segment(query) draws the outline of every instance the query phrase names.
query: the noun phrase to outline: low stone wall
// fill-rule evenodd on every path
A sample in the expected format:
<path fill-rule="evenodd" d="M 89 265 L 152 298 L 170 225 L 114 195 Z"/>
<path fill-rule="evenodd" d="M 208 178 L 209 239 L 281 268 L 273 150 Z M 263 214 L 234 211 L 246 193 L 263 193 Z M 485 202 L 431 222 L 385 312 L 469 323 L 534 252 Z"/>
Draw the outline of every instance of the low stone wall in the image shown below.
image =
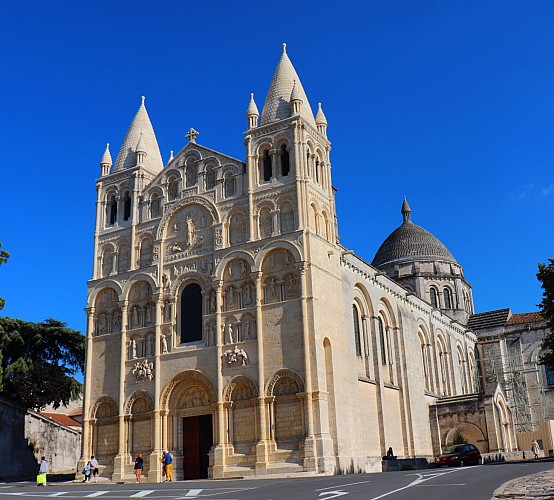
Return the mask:
<path fill-rule="evenodd" d="M 429 461 L 425 458 L 415 458 L 413 459 L 396 459 L 382 460 L 382 471 L 386 472 L 408 470 L 412 470 L 425 469 L 430 468 Z"/>

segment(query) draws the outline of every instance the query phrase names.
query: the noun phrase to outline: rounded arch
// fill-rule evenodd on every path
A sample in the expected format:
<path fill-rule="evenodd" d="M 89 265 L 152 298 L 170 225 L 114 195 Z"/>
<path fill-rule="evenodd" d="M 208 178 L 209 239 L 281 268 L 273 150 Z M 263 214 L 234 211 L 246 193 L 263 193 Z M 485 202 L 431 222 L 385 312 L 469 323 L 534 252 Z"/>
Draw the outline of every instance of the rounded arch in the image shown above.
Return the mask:
<path fill-rule="evenodd" d="M 182 158 L 185 164 L 189 159 L 197 160 L 197 161 L 202 159 L 202 157 L 201 152 L 197 149 L 192 147 L 192 148 L 187 149 Z"/>
<path fill-rule="evenodd" d="M 228 383 L 224 390 L 224 401 L 230 402 L 232 397 L 233 392 L 236 387 L 241 385 L 246 386 L 250 393 L 251 397 L 250 399 L 258 397 L 258 388 L 254 381 L 249 378 L 245 376 L 236 376 Z"/>
<path fill-rule="evenodd" d="M 284 249 L 290 251 L 296 264 L 302 261 L 302 256 L 300 251 L 298 247 L 294 244 L 288 241 L 284 240 L 274 240 L 263 247 L 258 254 L 256 258 L 256 268 L 262 270 L 262 265 L 268 254 L 275 250 Z"/>
<path fill-rule="evenodd" d="M 198 382 L 205 386 L 207 391 L 210 405 L 217 402 L 217 393 L 214 384 L 208 376 L 197 370 L 186 370 L 174 376 L 172 380 L 168 382 L 161 392 L 161 409 L 168 411 L 169 409 L 169 401 L 173 391 L 182 382 L 187 381 Z"/>
<path fill-rule="evenodd" d="M 214 223 L 219 223 L 220 221 L 219 212 L 213 203 L 205 198 L 198 196 L 192 196 L 181 200 L 174 204 L 163 216 L 158 227 L 156 238 L 157 240 L 161 240 L 166 233 L 167 227 L 170 220 L 178 211 L 189 205 L 199 205 L 207 210 L 213 219 Z"/>
<path fill-rule="evenodd" d="M 397 322 L 393 307 L 387 298 L 381 297 L 378 303 L 378 315 L 382 315 L 385 322 L 385 327 L 387 326 L 393 328 L 397 328 Z"/>
<path fill-rule="evenodd" d="M 214 275 L 219 279 L 223 279 L 224 272 L 227 267 L 233 260 L 240 259 L 245 260 L 249 266 L 252 271 L 255 271 L 256 264 L 254 259 L 252 255 L 247 252 L 243 250 L 235 250 L 226 255 L 226 257 L 219 262 L 215 269 Z"/>
<path fill-rule="evenodd" d="M 96 400 L 95 404 L 91 407 L 90 412 L 90 419 L 104 418 L 108 418 L 117 416 L 117 406 L 115 402 L 111 397 L 107 395 L 103 395 Z"/>
<path fill-rule="evenodd" d="M 286 377 L 290 378 L 297 384 L 299 394 L 304 392 L 304 383 L 303 379 L 299 373 L 294 370 L 290 369 L 280 369 L 269 379 L 266 385 L 266 395 L 269 397 L 273 396 L 273 391 L 278 381 Z"/>
<path fill-rule="evenodd" d="M 147 411 L 152 411 L 154 408 L 154 402 L 151 394 L 144 390 L 137 390 L 130 395 L 127 399 L 124 405 L 124 411 L 127 415 L 131 414 L 132 407 L 135 402 L 140 399 L 145 399 L 147 406 Z"/>
<path fill-rule="evenodd" d="M 196 271 L 190 271 L 186 272 L 173 280 L 171 287 L 171 296 L 176 297 L 181 294 L 183 290 L 188 284 L 192 283 L 196 283 L 200 286 L 202 290 L 207 290 L 209 287 L 209 283 L 203 275 Z"/>
<path fill-rule="evenodd" d="M 224 164 L 221 168 L 220 173 L 221 178 L 225 177 L 226 174 L 237 175 L 240 173 L 237 165 L 230 163 L 226 163 L 228 164 Z"/>
<path fill-rule="evenodd" d="M 123 288 L 121 292 L 121 295 L 128 300 L 130 299 L 130 292 L 133 286 L 138 283 L 142 281 L 146 282 L 150 287 L 153 294 L 155 289 L 156 290 L 158 286 L 156 282 L 153 277 L 149 274 L 141 271 L 131 276 L 129 280 L 125 283 Z"/>
<path fill-rule="evenodd" d="M 171 177 L 173 177 L 179 180 L 181 180 L 181 173 L 179 169 L 174 167 L 170 167 L 167 171 L 164 172 L 164 174 L 163 178 L 165 182 L 168 182 Z"/>
<path fill-rule="evenodd" d="M 444 438 L 444 445 L 448 446 L 452 445 L 456 435 L 461 434 L 468 442 L 478 446 L 478 443 L 486 442 L 485 435 L 480 427 L 473 423 L 464 421 L 458 421 L 457 425 L 448 429 Z M 481 453 L 489 451 L 481 449 Z"/>
<path fill-rule="evenodd" d="M 94 307 L 98 307 L 99 305 L 97 302 L 101 294 L 106 291 L 111 290 L 114 292 L 118 302 L 119 302 L 121 294 L 121 290 L 118 284 L 114 282 L 110 281 L 104 281 L 96 288 L 89 291 L 89 298 L 88 302 L 90 306 Z M 108 294 L 111 292 L 107 292 Z"/>

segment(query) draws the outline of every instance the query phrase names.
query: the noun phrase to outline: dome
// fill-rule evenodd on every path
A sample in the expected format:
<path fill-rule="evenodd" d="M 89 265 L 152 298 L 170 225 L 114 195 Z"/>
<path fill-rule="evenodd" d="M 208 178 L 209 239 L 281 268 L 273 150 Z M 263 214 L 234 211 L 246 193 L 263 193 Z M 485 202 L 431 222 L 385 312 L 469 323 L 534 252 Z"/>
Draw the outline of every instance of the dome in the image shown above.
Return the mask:
<path fill-rule="evenodd" d="M 449 250 L 432 234 L 423 228 L 415 224 L 411 220 L 410 216 L 411 210 L 405 198 L 401 209 L 404 219 L 403 224 L 391 233 L 379 248 L 373 260 L 372 265 L 376 267 L 381 267 L 387 264 L 417 260 L 439 260 L 457 263 L 455 259 Z"/>

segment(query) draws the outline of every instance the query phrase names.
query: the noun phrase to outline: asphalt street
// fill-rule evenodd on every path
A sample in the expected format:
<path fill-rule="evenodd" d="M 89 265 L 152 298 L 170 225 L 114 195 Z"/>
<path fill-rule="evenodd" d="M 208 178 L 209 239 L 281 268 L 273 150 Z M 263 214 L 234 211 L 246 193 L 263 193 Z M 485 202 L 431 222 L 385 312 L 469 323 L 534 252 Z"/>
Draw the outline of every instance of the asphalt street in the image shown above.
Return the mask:
<path fill-rule="evenodd" d="M 376 500 L 383 498 L 405 500 L 421 499 L 440 500 L 489 500 L 495 489 L 508 480 L 518 477 L 554 469 L 554 461 L 539 461 L 535 462 L 509 463 L 458 468 L 395 472 L 371 474 L 343 475 L 339 476 L 254 480 L 212 480 L 186 481 L 158 484 L 145 483 L 140 485 L 135 484 L 91 483 L 55 483 L 41 488 L 29 482 L 0 484 L 0 499 L 17 498 L 56 498 L 73 499 L 77 498 L 122 499 L 134 498 L 184 500 L 209 498 L 223 500 L 330 500 L 334 498 Z"/>

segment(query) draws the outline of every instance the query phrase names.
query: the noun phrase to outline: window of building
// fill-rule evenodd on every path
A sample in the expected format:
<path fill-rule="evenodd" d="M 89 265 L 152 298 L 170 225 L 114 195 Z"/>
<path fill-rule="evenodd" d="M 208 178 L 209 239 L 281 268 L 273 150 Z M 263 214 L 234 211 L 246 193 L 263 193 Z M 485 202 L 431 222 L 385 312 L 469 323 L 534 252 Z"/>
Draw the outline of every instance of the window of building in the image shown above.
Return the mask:
<path fill-rule="evenodd" d="M 356 353 L 357 357 L 362 355 L 361 346 L 360 325 L 359 316 L 359 312 L 357 306 L 353 305 L 352 307 L 353 315 L 354 333 Z"/>
<path fill-rule="evenodd" d="M 155 218 L 160 216 L 161 208 L 161 197 L 158 193 L 153 195 L 151 199 L 150 212 L 151 218 Z"/>
<path fill-rule="evenodd" d="M 197 163 L 192 157 L 187 160 L 186 171 L 186 186 L 189 187 L 196 185 L 197 183 L 198 168 Z"/>
<path fill-rule="evenodd" d="M 545 366 L 545 371 L 546 381 L 548 385 L 554 385 L 554 370 L 548 366 L 546 364 Z"/>
<path fill-rule="evenodd" d="M 205 175 L 205 188 L 206 190 L 210 190 L 214 188 L 216 183 L 216 175 L 214 166 L 210 165 L 208 165 Z"/>
<path fill-rule="evenodd" d="M 168 186 L 168 198 L 169 200 L 173 200 L 177 198 L 178 194 L 178 179 L 177 179 L 173 177 L 169 179 Z"/>
<path fill-rule="evenodd" d="M 432 306 L 436 308 L 438 308 L 438 299 L 437 292 L 435 288 L 430 288 L 430 301 Z"/>
<path fill-rule="evenodd" d="M 385 336 L 385 331 L 383 323 L 382 318 L 378 318 L 378 324 L 379 336 L 381 352 L 381 360 L 382 364 L 387 364 L 387 344 Z"/>
<path fill-rule="evenodd" d="M 449 289 L 448 288 L 444 288 L 443 292 L 444 304 L 444 308 L 447 309 L 451 309 L 452 307 L 452 302 L 451 293 Z"/>
<path fill-rule="evenodd" d="M 266 181 L 270 181 L 272 176 L 272 160 L 270 155 L 269 150 L 264 150 L 263 155 L 262 161 L 263 163 L 263 180 Z"/>
<path fill-rule="evenodd" d="M 124 196 L 123 203 L 123 217 L 124 221 L 130 220 L 129 219 L 131 215 L 131 198 L 129 192 L 126 192 Z"/>
<path fill-rule="evenodd" d="M 195 283 L 191 283 L 185 287 L 181 295 L 180 322 L 181 330 L 180 335 L 181 343 L 193 342 L 202 340 L 202 294 L 201 287 Z"/>
<path fill-rule="evenodd" d="M 281 147 L 281 170 L 282 176 L 288 176 L 290 171 L 290 160 L 289 153 L 287 150 L 286 145 L 283 144 Z"/>
<path fill-rule="evenodd" d="M 113 194 L 108 198 L 108 203 L 106 207 L 106 213 L 108 224 L 111 225 L 115 224 L 117 220 L 117 200 L 115 194 Z"/>
<path fill-rule="evenodd" d="M 235 178 L 231 172 L 229 172 L 225 174 L 224 181 L 224 195 L 226 198 L 234 195 L 236 191 L 236 189 Z"/>

